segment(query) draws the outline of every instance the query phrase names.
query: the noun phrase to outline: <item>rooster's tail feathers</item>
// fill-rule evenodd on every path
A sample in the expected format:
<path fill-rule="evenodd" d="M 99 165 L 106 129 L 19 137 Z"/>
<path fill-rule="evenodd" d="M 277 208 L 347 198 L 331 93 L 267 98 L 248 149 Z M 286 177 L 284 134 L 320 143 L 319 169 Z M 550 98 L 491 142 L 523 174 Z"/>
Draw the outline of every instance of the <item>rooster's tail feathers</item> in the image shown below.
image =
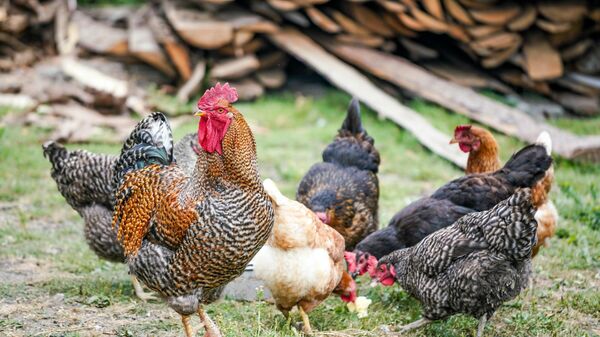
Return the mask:
<path fill-rule="evenodd" d="M 357 98 L 353 98 L 351 101 L 347 111 L 347 115 L 341 127 L 342 130 L 346 130 L 355 135 L 362 133 L 364 130 L 362 126 L 361 116 L 360 109 L 360 104 Z"/>
<path fill-rule="evenodd" d="M 551 155 L 552 151 L 552 140 L 549 133 L 546 131 L 542 131 L 538 137 L 535 144 L 543 146 L 545 148 L 548 155 Z"/>
<path fill-rule="evenodd" d="M 152 164 L 168 165 L 173 162 L 173 142 L 171 128 L 164 114 L 159 112 L 155 112 L 145 118 L 138 123 L 125 142 L 120 155 L 115 165 L 114 185 L 118 186 L 126 173 L 132 170 L 136 170 Z"/>

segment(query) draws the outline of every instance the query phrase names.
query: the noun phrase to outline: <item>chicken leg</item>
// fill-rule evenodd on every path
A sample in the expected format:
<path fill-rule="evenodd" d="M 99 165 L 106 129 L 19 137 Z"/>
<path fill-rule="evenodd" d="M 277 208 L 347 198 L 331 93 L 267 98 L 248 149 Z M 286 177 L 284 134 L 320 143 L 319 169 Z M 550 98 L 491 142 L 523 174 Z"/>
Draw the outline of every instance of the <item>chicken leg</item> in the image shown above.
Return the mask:
<path fill-rule="evenodd" d="M 301 306 L 298 306 L 299 311 L 303 321 L 303 332 L 308 335 L 312 334 L 312 330 L 309 319 L 308 315 L 305 312 Z"/>
<path fill-rule="evenodd" d="M 477 333 L 476 337 L 482 337 L 483 335 L 484 329 L 487 322 L 487 314 L 484 314 L 480 319 L 478 326 Z"/>
<path fill-rule="evenodd" d="M 157 298 L 151 293 L 146 293 L 143 289 L 141 284 L 137 279 L 135 276 L 131 275 L 131 280 L 136 296 L 145 302 L 149 300 L 154 300 Z"/>
<path fill-rule="evenodd" d="M 182 324 L 183 324 L 186 337 L 193 337 L 194 334 L 193 333 L 192 328 L 190 322 L 190 316 L 188 315 L 181 315 Z"/>
<path fill-rule="evenodd" d="M 408 332 L 412 330 L 420 328 L 432 322 L 430 320 L 426 318 L 422 318 L 418 320 L 408 324 L 401 326 L 398 331 L 401 334 Z"/>
<path fill-rule="evenodd" d="M 222 335 L 218 327 L 217 326 L 206 313 L 203 308 L 199 308 L 198 310 L 198 314 L 206 331 L 204 337 L 222 337 Z"/>

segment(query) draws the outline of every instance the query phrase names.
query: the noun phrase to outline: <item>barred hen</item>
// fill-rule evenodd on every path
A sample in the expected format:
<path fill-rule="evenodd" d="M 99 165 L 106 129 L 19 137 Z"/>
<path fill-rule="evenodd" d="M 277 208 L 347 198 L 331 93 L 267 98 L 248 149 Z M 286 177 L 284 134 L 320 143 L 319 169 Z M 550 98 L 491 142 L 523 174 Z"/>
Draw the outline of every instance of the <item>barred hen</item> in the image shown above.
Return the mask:
<path fill-rule="evenodd" d="M 498 154 L 498 145 L 493 135 L 487 130 L 476 126 L 466 125 L 456 126 L 454 137 L 449 143 L 458 143 L 459 148 L 465 153 L 469 153 L 467 166 L 465 172 L 467 174 L 492 172 L 498 170 L 501 166 Z M 537 239 L 537 243 L 533 250 L 533 256 L 537 255 L 540 247 L 548 245 L 546 240 L 554 235 L 558 220 L 558 213 L 552 201 L 549 200 L 541 206 L 536 214 L 536 219 L 538 222 Z M 538 191 L 547 194 L 549 193 L 554 179 L 554 171 L 552 166 L 547 171 L 543 179 L 537 183 L 544 187 Z M 538 137 L 537 143 L 545 144 L 549 156 L 551 153 L 552 143 L 549 134 L 545 132 Z"/>
<path fill-rule="evenodd" d="M 387 227 L 371 234 L 359 243 L 356 247 L 356 257 L 358 261 L 357 269 L 360 275 L 373 267 L 371 256 L 379 258 L 399 249 L 410 247 L 416 244 L 428 235 L 450 225 L 463 216 L 470 213 L 487 210 L 514 193 L 517 188 L 534 187 L 546 174 L 551 167 L 552 159 L 549 155 L 545 144 L 533 144 L 525 147 L 513 155 L 502 168 L 492 173 L 472 174 L 453 180 L 440 188 L 431 195 L 412 202 L 394 216 Z"/>
<path fill-rule="evenodd" d="M 84 219 L 84 235 L 89 246 L 98 257 L 113 262 L 126 262 L 123 250 L 117 239 L 117 233 L 111 226 L 114 203 L 114 189 L 116 188 L 114 176 L 115 166 L 118 156 L 103 154 L 98 154 L 83 150 L 68 151 L 64 146 L 53 141 L 48 141 L 43 146 L 43 155 L 48 158 L 52 165 L 51 174 L 57 185 L 58 189 L 68 203 Z M 164 128 L 165 119 L 153 114 L 140 122 L 132 132 L 124 144 L 123 151 L 127 151 L 142 135 L 148 135 L 153 128 L 158 129 Z M 186 135 L 174 148 L 175 156 L 181 164 L 193 167 L 197 156 L 195 148 L 198 147 L 195 134 Z M 136 279 L 131 277 L 137 297 L 145 300 L 153 297 L 149 294 L 144 293 Z M 152 144 L 155 141 L 150 138 L 146 140 Z"/>
<path fill-rule="evenodd" d="M 253 261 L 257 277 L 263 280 L 270 291 L 277 307 L 286 317 L 294 307 L 298 307 L 303 320 L 303 331 L 309 335 L 312 331 L 308 314 L 331 294 L 336 292 L 344 302 L 354 302 L 356 298 L 356 284 L 347 271 L 344 256 L 344 238 L 332 228 L 322 223 L 312 211 L 297 201 L 286 198 L 278 189 L 274 182 L 268 179 L 264 181 L 265 189 L 271 198 L 275 213 L 275 224 L 270 238 Z"/>
<path fill-rule="evenodd" d="M 398 250 L 380 259 L 377 267 L 376 278 L 384 285 L 392 285 L 396 280 L 402 288 L 421 302 L 423 318 L 400 328 L 402 333 L 458 313 L 468 314 L 480 319 L 477 336 L 481 337 L 486 323 L 502 303 L 516 297 L 527 285 L 531 270 L 531 253 L 536 241 L 536 233 L 537 223 L 535 219 L 536 208 L 544 202 L 543 193 L 536 193 L 528 189 L 516 189 L 514 194 L 487 211 L 468 214 L 451 225 L 428 236 L 413 247 Z"/>
<path fill-rule="evenodd" d="M 353 98 L 348 109 L 346 118 L 332 143 L 327 146 L 322 155 L 323 161 L 312 166 L 299 184 L 296 199 L 316 213 L 321 220 L 338 231 L 344 238 L 347 250 L 352 250 L 357 243 L 366 236 L 376 230 L 378 226 L 378 208 L 379 188 L 377 175 L 380 158 L 379 154 L 375 147 L 373 138 L 369 136 L 362 126 L 359 102 Z"/>
<path fill-rule="evenodd" d="M 169 306 L 181 315 L 186 335 L 193 336 L 189 320 L 192 314 L 198 313 L 205 329 L 207 337 L 221 336 L 219 329 L 205 313 L 202 306 L 216 300 L 225 285 L 243 272 L 245 267 L 267 240 L 273 227 L 274 215 L 271 202 L 259 178 L 254 137 L 242 114 L 232 105 L 237 99 L 237 92 L 227 84 L 218 85 L 206 91 L 198 103 L 199 114 L 198 141 L 202 149 L 193 172 L 189 174 L 176 164 L 132 163 L 124 160 L 128 153 L 123 153 L 119 162 L 121 181 L 116 195 L 117 199 L 112 224 L 118 228 L 118 236 L 123 245 L 130 271 L 149 288 L 159 293 L 167 302 Z M 161 156 L 163 149 L 141 145 L 132 147 L 132 151 L 149 152 Z"/>

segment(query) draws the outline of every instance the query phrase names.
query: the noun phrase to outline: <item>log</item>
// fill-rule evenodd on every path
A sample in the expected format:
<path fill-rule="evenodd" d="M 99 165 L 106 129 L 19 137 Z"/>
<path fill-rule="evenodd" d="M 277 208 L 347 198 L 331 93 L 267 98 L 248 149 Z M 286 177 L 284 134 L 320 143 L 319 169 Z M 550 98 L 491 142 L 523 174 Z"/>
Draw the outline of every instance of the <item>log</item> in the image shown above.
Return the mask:
<path fill-rule="evenodd" d="M 471 17 L 467 11 L 455 0 L 444 0 L 444 4 L 447 10 L 452 17 L 461 23 L 468 26 L 474 25 L 475 21 Z"/>
<path fill-rule="evenodd" d="M 176 36 L 162 16 L 158 15 L 155 11 L 151 11 L 150 16 L 149 25 L 155 37 L 163 46 L 168 56 L 179 74 L 184 81 L 187 81 L 191 75 L 191 64 L 188 47 Z"/>
<path fill-rule="evenodd" d="M 542 33 L 530 31 L 526 36 L 526 40 L 523 49 L 525 60 L 525 69 L 532 80 L 545 80 L 554 79 L 562 76 L 563 72 L 563 64 L 559 54 L 550 44 Z"/>
<path fill-rule="evenodd" d="M 587 12 L 587 8 L 586 1 L 582 0 L 554 0 L 550 1 L 540 1 L 537 5 L 539 12 L 547 18 L 555 22 L 572 22 L 581 20 Z"/>
<path fill-rule="evenodd" d="M 127 32 L 123 29 L 112 27 L 101 22 L 96 21 L 81 12 L 77 11 L 73 16 L 72 21 L 76 25 L 79 37 L 78 44 L 86 49 L 103 54 L 109 54 L 123 56 L 128 54 L 128 37 Z"/>
<path fill-rule="evenodd" d="M 403 58 L 383 53 L 369 48 L 345 45 L 336 42 L 330 39 L 323 39 L 323 44 L 337 55 L 355 65 L 382 79 L 393 83 L 404 89 L 414 92 L 424 98 L 493 128 L 508 135 L 514 136 L 528 143 L 534 143 L 541 132 L 545 130 L 549 132 L 553 140 L 553 151 L 563 157 L 576 160 L 600 161 L 600 136 L 578 136 L 542 122 L 537 121 L 525 113 L 495 101 L 472 90 L 440 78 Z"/>
<path fill-rule="evenodd" d="M 210 72 L 210 76 L 213 78 L 222 79 L 228 79 L 241 78 L 258 69 L 260 65 L 259 61 L 255 55 L 248 55 L 238 58 L 221 60 L 213 66 Z"/>
<path fill-rule="evenodd" d="M 320 28 L 320 29 L 329 33 L 337 33 L 341 31 L 341 27 L 333 20 L 329 18 L 326 14 L 314 7 L 310 7 L 305 9 L 306 13 L 313 23 Z"/>
<path fill-rule="evenodd" d="M 181 86 L 176 95 L 177 99 L 182 102 L 187 102 L 192 94 L 192 93 L 197 91 L 199 88 L 201 83 L 204 78 L 206 70 L 206 62 L 202 60 L 197 63 L 190 77 L 186 83 L 182 86 Z"/>
<path fill-rule="evenodd" d="M 204 49 L 216 49 L 224 46 L 230 43 L 233 39 L 234 28 L 229 22 L 218 20 L 208 13 L 195 10 L 176 8 L 170 1 L 163 1 L 162 4 L 167 18 L 171 25 L 182 39 L 193 46 Z"/>
<path fill-rule="evenodd" d="M 528 4 L 519 15 L 510 21 L 507 26 L 510 30 L 515 31 L 521 31 L 529 28 L 535 21 L 537 14 L 536 8 L 532 5 Z"/>
<path fill-rule="evenodd" d="M 269 69 L 261 70 L 256 73 L 256 78 L 262 85 L 268 89 L 276 89 L 282 87 L 285 83 L 286 79 L 286 75 L 284 71 L 280 69 L 274 68 L 276 69 Z"/>
<path fill-rule="evenodd" d="M 393 37 L 394 33 L 390 27 L 388 27 L 378 14 L 366 7 L 357 3 L 353 3 L 349 2 L 347 6 L 353 18 L 355 18 L 358 22 L 360 24 L 371 32 L 384 37 Z"/>
<path fill-rule="evenodd" d="M 505 25 L 517 16 L 521 12 L 519 5 L 515 3 L 507 3 L 504 5 L 498 5 L 491 7 L 487 9 L 477 10 L 471 10 L 470 13 L 474 19 L 484 24 L 497 25 Z"/>
<path fill-rule="evenodd" d="M 168 61 L 166 56 L 160 47 L 148 23 L 150 20 L 150 8 L 147 6 L 143 6 L 136 11 L 128 20 L 128 47 L 131 54 L 162 72 L 169 77 L 175 77 L 175 70 Z"/>
<path fill-rule="evenodd" d="M 308 37 L 294 29 L 288 28 L 268 36 L 277 45 L 321 74 L 333 84 L 343 90 L 356 97 L 373 109 L 382 117 L 388 118 L 414 135 L 421 143 L 432 151 L 460 167 L 466 167 L 466 158 L 457 148 L 447 145 L 450 137 L 431 126 L 431 124 L 420 115 L 411 109 L 403 105 L 391 96 L 383 92 L 363 75 L 352 67 L 341 61 L 327 52 L 320 46 Z"/>

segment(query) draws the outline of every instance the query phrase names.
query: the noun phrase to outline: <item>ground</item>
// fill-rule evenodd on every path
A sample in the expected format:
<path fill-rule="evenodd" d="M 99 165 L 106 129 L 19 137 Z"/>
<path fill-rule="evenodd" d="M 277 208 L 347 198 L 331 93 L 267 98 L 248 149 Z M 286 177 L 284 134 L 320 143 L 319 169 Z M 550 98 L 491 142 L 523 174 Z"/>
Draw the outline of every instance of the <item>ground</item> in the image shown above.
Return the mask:
<path fill-rule="evenodd" d="M 50 132 L 41 128 L 0 125 L 0 335 L 17 336 L 170 336 L 183 335 L 178 316 L 161 302 L 144 303 L 135 297 L 124 265 L 107 263 L 97 258 L 87 247 L 83 237 L 81 219 L 63 200 L 49 174 L 49 164 L 42 156 L 41 146 Z M 486 329 L 486 336 L 600 336 L 600 202 L 598 194 L 600 166 L 556 159 L 556 184 L 551 195 L 561 214 L 559 233 L 534 261 L 535 273 L 533 287 L 503 306 L 491 320 Z M 311 164 L 320 160 L 320 153 L 342 123 L 349 96 L 336 92 L 329 92 L 317 99 L 289 94 L 272 94 L 256 102 L 237 105 L 249 121 L 255 133 L 262 177 L 274 179 L 286 195 L 293 197 L 299 181 Z M 460 170 L 423 148 L 414 137 L 388 121 L 381 120 L 371 111 L 364 109 L 364 126 L 375 139 L 382 158 L 381 176 L 380 224 L 384 226 L 394 213 L 410 202 L 461 174 Z M 381 336 L 382 326 L 392 327 L 420 318 L 419 303 L 398 288 L 370 287 L 367 279 L 361 279 L 359 292 L 373 300 L 368 317 L 359 319 L 337 298 L 330 298 L 310 315 L 314 329 L 328 336 Z M 208 311 L 220 326 L 226 336 L 294 336 L 299 334 L 273 306 L 265 302 L 245 303 L 223 300 L 208 307 Z M 413 333 L 412 336 L 472 336 L 478 321 L 466 316 L 458 315 Z M 411 101 L 410 105 L 424 115 L 437 127 L 450 134 L 455 125 L 470 122 L 464 118 L 422 101 Z M 558 120 L 553 123 L 577 133 L 598 133 L 600 122 L 599 118 L 590 120 Z M 524 144 L 513 139 L 499 135 L 503 161 Z M 116 154 L 120 146 L 94 143 L 72 146 Z M 196 128 L 196 121 L 190 117 L 175 130 L 176 139 Z M 292 320 L 299 320 L 299 314 L 293 313 Z M 0 110 L 0 117 L 9 111 Z"/>

